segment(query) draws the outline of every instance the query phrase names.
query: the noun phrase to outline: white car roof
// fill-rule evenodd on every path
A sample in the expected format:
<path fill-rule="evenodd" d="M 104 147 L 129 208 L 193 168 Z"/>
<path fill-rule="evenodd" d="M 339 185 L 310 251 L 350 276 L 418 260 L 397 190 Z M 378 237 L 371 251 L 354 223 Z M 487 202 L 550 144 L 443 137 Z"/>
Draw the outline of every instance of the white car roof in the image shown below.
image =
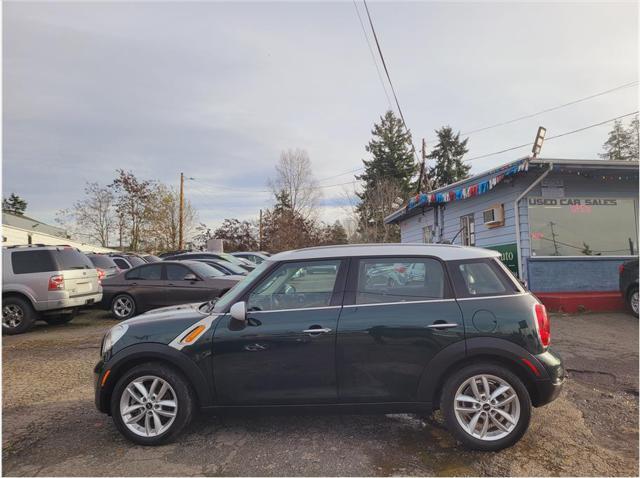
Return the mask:
<path fill-rule="evenodd" d="M 500 257 L 500 252 L 481 248 L 444 244 L 425 244 L 395 243 L 393 244 L 357 244 L 314 247 L 282 252 L 274 255 L 268 259 L 274 261 L 283 261 L 343 257 L 382 256 L 433 256 L 446 261 L 455 260 Z"/>

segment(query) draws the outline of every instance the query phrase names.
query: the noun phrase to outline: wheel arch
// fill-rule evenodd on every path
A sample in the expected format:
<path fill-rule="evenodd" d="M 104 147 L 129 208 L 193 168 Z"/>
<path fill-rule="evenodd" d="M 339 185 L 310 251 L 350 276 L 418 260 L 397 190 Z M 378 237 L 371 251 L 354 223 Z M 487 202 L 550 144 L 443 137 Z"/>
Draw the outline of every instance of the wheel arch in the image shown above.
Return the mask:
<path fill-rule="evenodd" d="M 3 301 L 9 298 L 13 297 L 23 299 L 27 301 L 35 310 L 35 303 L 31 296 L 27 292 L 18 290 L 11 290 L 9 291 L 3 291 L 2 296 Z"/>
<path fill-rule="evenodd" d="M 460 344 L 465 341 L 453 344 L 440 352 L 433 358 L 427 366 L 420 381 L 418 389 L 418 400 L 432 403 L 433 410 L 439 408 L 440 398 L 445 381 L 456 371 L 468 365 L 484 362 L 501 365 L 516 375 L 524 384 L 534 405 L 537 403 L 537 393 L 536 378 L 548 379 L 546 369 L 536 358 L 523 348 L 504 339 L 484 337 L 479 337 L 466 340 L 466 350 Z M 523 357 L 535 366 L 540 374 L 540 377 L 535 377 L 532 370 L 522 361 Z"/>
<path fill-rule="evenodd" d="M 173 369 L 182 375 L 193 393 L 196 401 L 196 407 L 206 407 L 212 403 L 212 393 L 210 382 L 197 364 L 192 360 L 182 353 L 164 344 L 156 343 L 146 343 L 128 347 L 115 355 L 105 368 L 102 377 L 109 369 L 109 376 L 105 386 L 101 388 L 102 400 L 101 409 L 109 411 L 111 398 L 115 385 L 126 372 L 136 366 L 146 363 L 159 363 Z"/>

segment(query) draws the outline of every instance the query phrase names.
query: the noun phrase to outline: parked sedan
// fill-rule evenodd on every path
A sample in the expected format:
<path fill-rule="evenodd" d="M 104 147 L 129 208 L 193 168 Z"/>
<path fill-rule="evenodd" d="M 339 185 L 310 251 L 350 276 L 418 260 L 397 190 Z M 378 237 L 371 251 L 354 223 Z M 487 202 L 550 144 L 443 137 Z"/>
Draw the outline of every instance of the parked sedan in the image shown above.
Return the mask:
<path fill-rule="evenodd" d="M 134 267 L 125 273 L 103 281 L 103 299 L 101 303 L 102 308 L 110 310 L 115 318 L 126 319 L 152 309 L 186 303 L 211 300 L 222 295 L 244 277 L 240 276 L 222 276 L 219 272 L 207 265 L 196 261 L 164 261 Z"/>
<path fill-rule="evenodd" d="M 120 272 L 120 269 L 112 257 L 104 254 L 94 253 L 88 253 L 87 256 L 93 264 L 98 272 L 98 276 L 100 280 L 112 277 L 116 275 Z"/>

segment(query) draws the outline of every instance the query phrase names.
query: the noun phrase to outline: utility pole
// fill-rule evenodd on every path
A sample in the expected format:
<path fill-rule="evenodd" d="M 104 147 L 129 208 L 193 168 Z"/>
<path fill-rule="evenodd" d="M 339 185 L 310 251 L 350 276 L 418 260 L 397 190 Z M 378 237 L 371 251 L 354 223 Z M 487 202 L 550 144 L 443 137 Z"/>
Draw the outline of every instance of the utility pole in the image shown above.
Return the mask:
<path fill-rule="evenodd" d="M 262 209 L 260 209 L 259 212 L 259 250 L 262 251 L 263 237 L 263 230 L 262 213 Z"/>
<path fill-rule="evenodd" d="M 550 224 L 552 239 L 554 246 L 555 251 L 554 255 L 557 256 L 559 255 L 558 245 L 556 239 L 557 234 L 555 233 L 554 226 L 557 224 L 550 220 L 549 224 Z"/>
<path fill-rule="evenodd" d="M 184 175 L 181 171 L 180 176 L 180 190 L 179 213 L 179 238 L 178 249 L 181 250 L 183 249 L 183 232 L 184 210 Z"/>
<path fill-rule="evenodd" d="M 423 186 L 423 179 L 427 185 L 425 190 L 429 190 L 428 181 L 426 175 L 426 142 L 424 138 L 422 138 L 422 146 L 421 151 L 422 159 L 420 171 L 418 180 L 416 194 L 419 194 L 421 189 Z"/>

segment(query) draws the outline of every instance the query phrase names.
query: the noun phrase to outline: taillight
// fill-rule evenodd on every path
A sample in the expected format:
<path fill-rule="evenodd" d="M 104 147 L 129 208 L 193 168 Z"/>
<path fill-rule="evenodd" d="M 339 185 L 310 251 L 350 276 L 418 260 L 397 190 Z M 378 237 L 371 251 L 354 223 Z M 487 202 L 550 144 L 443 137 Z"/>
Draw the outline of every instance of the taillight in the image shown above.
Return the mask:
<path fill-rule="evenodd" d="M 51 291 L 60 290 L 64 289 L 64 277 L 61 275 L 58 275 L 50 277 L 48 285 L 48 290 Z"/>
<path fill-rule="evenodd" d="M 622 274 L 624 271 L 624 264 L 620 264 L 618 268 L 619 272 L 619 274 Z"/>
<path fill-rule="evenodd" d="M 96 268 L 98 276 L 98 280 L 100 284 L 105 277 L 106 275 L 106 271 L 100 268 Z"/>
<path fill-rule="evenodd" d="M 551 337 L 550 324 L 549 318 L 547 314 L 546 307 L 542 304 L 536 303 L 534 307 L 540 341 L 545 348 L 550 344 Z"/>

